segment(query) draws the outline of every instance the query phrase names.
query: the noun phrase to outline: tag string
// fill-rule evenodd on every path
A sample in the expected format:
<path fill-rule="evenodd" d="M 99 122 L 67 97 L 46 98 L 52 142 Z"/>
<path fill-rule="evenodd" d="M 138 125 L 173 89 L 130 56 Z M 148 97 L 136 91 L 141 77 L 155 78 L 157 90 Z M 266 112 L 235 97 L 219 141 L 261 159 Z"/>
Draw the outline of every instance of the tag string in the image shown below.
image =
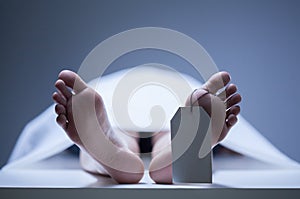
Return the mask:
<path fill-rule="evenodd" d="M 196 88 L 192 93 L 190 99 L 191 111 L 192 113 L 193 102 L 192 101 L 193 95 L 197 90 Z"/>
<path fill-rule="evenodd" d="M 197 100 L 198 100 L 205 95 L 209 93 L 210 92 L 205 89 L 199 91 L 202 91 L 203 91 L 202 95 L 201 92 L 198 94 L 201 94 L 200 96 L 198 96 Z M 192 113 L 193 103 L 193 99 L 192 101 L 193 97 L 193 94 L 199 89 L 195 89 L 192 93 L 190 99 L 191 111 Z"/>

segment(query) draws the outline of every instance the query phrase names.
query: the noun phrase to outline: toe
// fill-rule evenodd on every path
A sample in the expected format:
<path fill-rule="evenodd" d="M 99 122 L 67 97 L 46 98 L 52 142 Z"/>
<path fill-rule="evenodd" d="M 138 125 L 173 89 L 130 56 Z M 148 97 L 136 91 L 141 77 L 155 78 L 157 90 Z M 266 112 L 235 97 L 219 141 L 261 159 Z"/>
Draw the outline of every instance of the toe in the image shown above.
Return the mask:
<path fill-rule="evenodd" d="M 236 124 L 237 120 L 238 120 L 236 115 L 232 114 L 230 114 L 227 119 L 226 123 L 229 128 L 230 128 L 234 125 Z"/>
<path fill-rule="evenodd" d="M 220 99 L 222 100 L 226 100 L 226 98 L 230 97 L 232 95 L 236 92 L 237 92 L 237 88 L 235 84 L 231 84 L 227 86 L 226 89 L 219 94 L 218 93 L 218 97 L 222 98 Z"/>
<path fill-rule="evenodd" d="M 239 103 L 240 101 L 241 103 L 241 95 L 237 93 L 231 96 L 225 101 L 227 105 L 227 107 L 231 107 Z"/>
<path fill-rule="evenodd" d="M 204 85 L 203 87 L 209 91 L 209 92 L 214 94 L 219 90 L 228 84 L 230 80 L 230 76 L 228 72 L 226 72 L 222 71 L 224 72 L 219 72 L 215 74 L 211 77 L 209 79 Z"/>
<path fill-rule="evenodd" d="M 71 91 L 67 88 L 64 82 L 65 81 L 63 81 L 59 79 L 59 80 L 56 81 L 55 86 L 58 90 L 66 99 L 70 99 L 72 95 Z"/>
<path fill-rule="evenodd" d="M 67 103 L 66 99 L 59 93 L 58 92 L 54 92 L 52 96 L 53 99 L 56 103 L 61 104 L 65 106 Z"/>
<path fill-rule="evenodd" d="M 227 109 L 226 113 L 227 117 L 232 114 L 234 115 L 238 115 L 240 112 L 240 106 L 236 105 L 237 106 L 233 106 L 228 109 Z"/>
<path fill-rule="evenodd" d="M 55 107 L 55 111 L 57 115 L 64 114 L 65 115 L 66 114 L 66 110 L 64 106 L 61 104 L 57 104 Z"/>
<path fill-rule="evenodd" d="M 67 86 L 73 89 L 75 93 L 77 93 L 88 87 L 87 86 L 86 83 L 75 73 L 71 71 L 67 70 L 63 70 L 59 75 L 59 79 L 63 80 Z"/>
<path fill-rule="evenodd" d="M 57 123 L 65 130 L 67 129 L 67 119 L 66 115 L 62 114 L 60 114 L 56 119 Z"/>
<path fill-rule="evenodd" d="M 236 92 L 237 92 L 237 86 L 235 84 L 231 84 L 226 88 L 225 92 L 226 90 L 226 96 L 228 97 L 232 95 Z"/>

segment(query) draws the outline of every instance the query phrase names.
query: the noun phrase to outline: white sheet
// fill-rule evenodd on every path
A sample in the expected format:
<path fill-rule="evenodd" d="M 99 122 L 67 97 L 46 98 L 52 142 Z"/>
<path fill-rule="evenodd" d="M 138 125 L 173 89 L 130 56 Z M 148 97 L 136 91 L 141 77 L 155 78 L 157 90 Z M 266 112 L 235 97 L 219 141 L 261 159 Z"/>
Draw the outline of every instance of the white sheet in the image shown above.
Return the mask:
<path fill-rule="evenodd" d="M 7 165 L 1 169 L 5 170 L 21 168 L 25 165 L 44 159 L 60 152 L 72 145 L 72 143 L 59 126 L 55 122 L 54 104 L 47 109 L 43 113 L 27 124 L 18 140 Z M 267 140 L 250 124 L 240 115 L 238 122 L 227 137 L 221 144 L 232 150 L 259 160 L 281 166 L 284 168 L 300 168 L 299 163 L 292 160 L 278 150 Z M 177 108 L 181 104 L 173 99 L 172 103 L 169 103 L 171 94 L 167 95 L 163 94 L 161 88 L 152 85 L 152 90 L 159 93 L 155 95 L 147 95 L 147 99 L 141 99 L 137 96 L 143 97 L 138 92 L 129 104 L 134 104 L 138 107 L 145 107 L 146 113 L 154 106 L 153 102 L 158 103 L 156 99 L 159 99 L 166 112 L 167 118 L 171 118 Z M 100 83 L 95 80 L 89 84 L 98 90 L 104 99 L 109 115 L 112 115 L 111 104 L 114 89 L 121 78 L 128 73 L 128 70 L 124 70 L 101 78 Z M 162 71 L 156 68 L 151 68 L 153 74 L 162 78 L 169 78 L 170 81 L 176 81 L 177 76 L 168 71 Z M 144 125 L 150 122 L 148 117 L 140 117 L 139 108 L 133 109 L 131 116 L 136 115 L 137 124 Z M 189 83 L 193 89 L 201 86 L 200 82 L 187 75 L 182 75 Z M 114 124 L 114 118 L 110 116 L 109 120 Z M 169 128 L 167 122 L 165 128 Z M 130 129 L 138 131 L 140 129 Z M 140 76 L 144 75 L 141 72 Z"/>

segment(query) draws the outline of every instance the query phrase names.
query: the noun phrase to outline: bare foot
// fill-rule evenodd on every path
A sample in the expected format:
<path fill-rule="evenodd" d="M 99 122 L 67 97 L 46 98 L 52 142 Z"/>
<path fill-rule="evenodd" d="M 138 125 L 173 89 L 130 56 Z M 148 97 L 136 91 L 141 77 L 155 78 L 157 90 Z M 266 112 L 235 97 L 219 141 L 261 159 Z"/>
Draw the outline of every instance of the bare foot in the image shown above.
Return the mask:
<path fill-rule="evenodd" d="M 237 116 L 240 112 L 240 108 L 237 104 L 241 101 L 241 96 L 237 92 L 237 87 L 233 84 L 227 85 L 230 80 L 230 75 L 226 72 L 220 72 L 215 74 L 200 88 L 187 98 L 186 106 L 194 105 L 198 105 L 203 107 L 208 114 L 212 117 L 212 146 L 214 146 L 219 142 L 225 138 L 231 128 L 236 124 L 237 120 Z M 171 148 L 170 141 L 171 143 L 170 133 L 163 136 L 154 144 L 153 151 L 154 156 L 150 164 L 149 170 L 151 178 L 157 183 L 172 183 L 172 157 Z M 217 91 L 225 87 L 225 90 L 217 95 Z M 215 106 L 210 106 L 213 104 Z"/>
<path fill-rule="evenodd" d="M 241 102 L 241 94 L 237 93 L 237 89 L 236 85 L 232 84 L 226 85 L 230 82 L 230 77 L 229 73 L 225 72 L 220 72 L 213 75 L 201 88 L 196 91 L 187 99 L 186 104 L 188 107 L 192 101 L 192 105 L 198 105 L 204 108 L 207 113 L 212 117 L 212 126 L 219 126 L 219 129 L 213 130 L 212 139 L 212 146 L 214 146 L 225 138 L 231 128 L 236 124 L 237 120 L 237 116 L 240 112 L 240 106 L 237 104 Z M 203 90 L 209 92 L 206 94 L 201 96 Z M 216 93 L 222 88 L 226 89 L 220 93 Z M 223 120 L 219 120 L 220 117 Z M 215 106 L 210 106 L 213 104 Z M 192 96 L 192 100 L 190 99 Z"/>
<path fill-rule="evenodd" d="M 110 176 L 120 183 L 138 183 L 143 176 L 144 170 L 144 166 L 142 161 L 138 156 L 128 149 L 128 147 L 125 142 L 116 135 L 109 122 L 102 98 L 96 91 L 88 87 L 86 83 L 74 72 L 65 70 L 60 73 L 56 82 L 55 85 L 58 91 L 53 94 L 53 98 L 57 104 L 55 108 L 57 115 L 57 123 L 63 128 L 70 139 L 104 168 Z M 85 164 L 89 163 L 82 161 L 83 168 L 85 168 Z"/>

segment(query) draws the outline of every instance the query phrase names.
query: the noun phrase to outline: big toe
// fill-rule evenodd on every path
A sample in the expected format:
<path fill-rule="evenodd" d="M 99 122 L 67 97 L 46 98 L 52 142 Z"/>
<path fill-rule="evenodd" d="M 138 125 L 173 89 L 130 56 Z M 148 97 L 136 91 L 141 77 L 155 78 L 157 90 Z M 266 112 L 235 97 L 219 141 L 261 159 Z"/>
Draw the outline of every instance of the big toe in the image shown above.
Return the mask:
<path fill-rule="evenodd" d="M 63 80 L 66 85 L 74 90 L 75 93 L 77 93 L 81 91 L 86 88 L 87 88 L 87 84 L 79 77 L 79 75 L 72 71 L 68 70 L 64 70 L 60 72 L 58 76 L 59 79 Z"/>
<path fill-rule="evenodd" d="M 216 92 L 226 86 L 229 82 L 231 78 L 228 72 L 223 71 L 221 72 L 216 73 L 209 78 L 203 86 L 203 88 L 207 90 L 211 93 L 216 94 Z"/>

